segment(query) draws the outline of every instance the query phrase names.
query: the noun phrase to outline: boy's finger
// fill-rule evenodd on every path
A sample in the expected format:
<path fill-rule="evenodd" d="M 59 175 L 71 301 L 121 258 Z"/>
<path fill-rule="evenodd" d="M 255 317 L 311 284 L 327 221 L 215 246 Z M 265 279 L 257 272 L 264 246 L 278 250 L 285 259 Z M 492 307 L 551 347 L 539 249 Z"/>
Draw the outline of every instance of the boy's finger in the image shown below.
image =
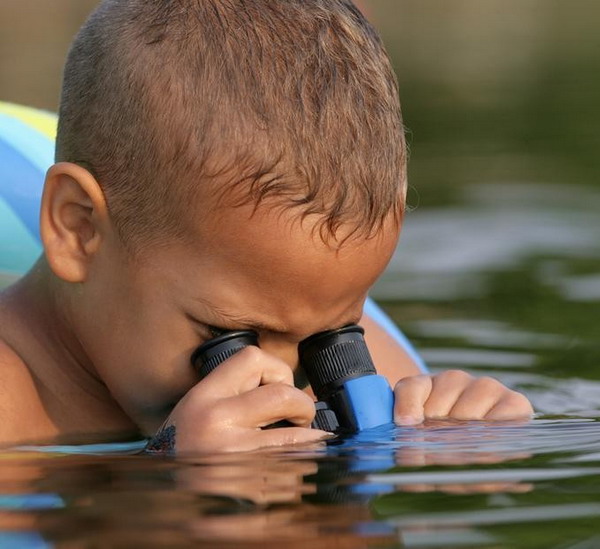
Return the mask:
<path fill-rule="evenodd" d="M 474 378 L 466 372 L 458 370 L 448 370 L 434 376 L 432 380 L 433 386 L 430 397 L 425 404 L 425 417 L 430 418 L 443 418 L 448 417 L 456 402 L 460 399 L 462 394 L 465 390 L 472 382 Z"/>
<path fill-rule="evenodd" d="M 470 419 L 477 420 L 483 419 L 486 415 L 501 399 L 507 390 L 499 381 L 491 377 L 482 377 L 472 381 L 462 393 L 448 414 L 449 417 L 460 420 L 466 420 Z"/>
<path fill-rule="evenodd" d="M 296 388 L 283 383 L 275 383 L 261 386 L 227 400 L 228 410 L 228 416 L 238 425 L 250 428 L 262 428 L 281 420 L 286 420 L 298 426 L 309 427 L 315 415 L 315 406 L 313 401 L 307 394 Z"/>
<path fill-rule="evenodd" d="M 260 447 L 271 447 L 298 444 L 303 444 L 319 442 L 334 438 L 333 434 L 328 432 L 316 429 L 309 429 L 298 427 L 288 427 L 268 430 L 263 430 L 257 435 L 257 439 L 260 443 Z"/>
<path fill-rule="evenodd" d="M 294 382 L 292 369 L 286 363 L 254 346 L 248 346 L 232 356 L 219 365 L 203 380 L 197 386 L 215 398 L 225 398 L 249 391 L 261 385 L 277 383 L 293 386 Z"/>
<path fill-rule="evenodd" d="M 432 388 L 432 381 L 431 376 L 425 375 L 418 375 L 405 378 L 399 381 L 396 385 L 394 391 L 395 396 L 394 415 L 394 420 L 397 425 L 412 425 L 420 423 L 424 420 L 424 405 L 430 395 Z"/>
<path fill-rule="evenodd" d="M 489 420 L 506 420 L 522 418 L 529 418 L 533 415 L 534 411 L 528 399 L 523 395 L 515 391 L 510 391 L 487 413 L 484 419 Z"/>

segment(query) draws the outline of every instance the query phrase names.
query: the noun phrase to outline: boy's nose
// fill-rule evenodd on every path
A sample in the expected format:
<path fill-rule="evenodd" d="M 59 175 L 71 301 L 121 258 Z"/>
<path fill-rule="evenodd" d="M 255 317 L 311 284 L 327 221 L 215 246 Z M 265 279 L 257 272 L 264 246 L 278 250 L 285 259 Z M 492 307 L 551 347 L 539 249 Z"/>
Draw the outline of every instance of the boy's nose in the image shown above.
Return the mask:
<path fill-rule="evenodd" d="M 284 361 L 293 371 L 298 367 L 298 344 L 295 342 L 288 341 L 281 337 L 265 336 L 261 334 L 258 339 L 258 342 L 262 350 Z"/>
<path fill-rule="evenodd" d="M 290 366 L 294 375 L 294 383 L 296 387 L 301 389 L 314 399 L 315 397 L 304 371 L 300 366 L 299 362 L 298 345 L 299 343 L 297 339 L 288 339 L 286 336 L 277 334 L 263 334 L 259 333 L 259 346 L 266 352 L 280 359 Z"/>
<path fill-rule="evenodd" d="M 309 383 L 303 370 L 299 365 L 298 344 L 295 342 L 290 342 L 277 338 L 259 337 L 259 341 L 260 347 L 268 353 L 275 356 L 283 361 L 290 366 L 294 374 L 294 383 L 296 387 L 302 389 L 314 398 L 314 395 L 309 385 Z"/>
<path fill-rule="evenodd" d="M 290 366 L 293 371 L 297 370 L 299 364 L 298 353 L 298 343 L 294 341 L 289 340 L 283 336 L 268 334 L 259 334 L 259 345 L 264 351 L 280 359 Z"/>

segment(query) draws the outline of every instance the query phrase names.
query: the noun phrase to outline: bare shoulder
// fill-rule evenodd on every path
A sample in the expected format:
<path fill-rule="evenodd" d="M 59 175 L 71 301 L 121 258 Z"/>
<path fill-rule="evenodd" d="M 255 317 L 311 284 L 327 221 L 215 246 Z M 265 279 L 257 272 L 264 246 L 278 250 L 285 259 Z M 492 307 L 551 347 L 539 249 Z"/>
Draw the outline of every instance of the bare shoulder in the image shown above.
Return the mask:
<path fill-rule="evenodd" d="M 365 338 L 377 369 L 378 373 L 385 376 L 393 387 L 399 380 L 405 377 L 420 374 L 419 368 L 399 343 L 391 336 L 374 320 L 365 314 L 361 320 L 361 324 L 365 329 Z"/>
<path fill-rule="evenodd" d="M 45 431 L 48 427 L 48 418 L 46 413 L 37 388 L 35 379 L 24 361 L 12 347 L 0 337 L 0 445 L 4 446 L 21 441 L 35 439 L 41 429 Z"/>

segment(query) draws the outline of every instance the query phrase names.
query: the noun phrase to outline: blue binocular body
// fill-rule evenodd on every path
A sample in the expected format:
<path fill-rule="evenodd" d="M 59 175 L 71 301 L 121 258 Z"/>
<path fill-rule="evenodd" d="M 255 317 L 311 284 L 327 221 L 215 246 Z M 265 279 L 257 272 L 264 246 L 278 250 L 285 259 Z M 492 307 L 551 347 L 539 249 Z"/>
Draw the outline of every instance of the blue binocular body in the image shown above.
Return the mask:
<path fill-rule="evenodd" d="M 325 400 L 316 402 L 317 413 L 312 426 L 331 432 L 357 432 L 393 422 L 393 408 L 394 396 L 387 379 L 379 375 L 371 374 L 351 379 L 341 384 L 339 389 L 333 393 Z M 331 412 L 335 417 L 332 422 L 328 419 L 324 420 L 323 416 L 328 416 Z"/>

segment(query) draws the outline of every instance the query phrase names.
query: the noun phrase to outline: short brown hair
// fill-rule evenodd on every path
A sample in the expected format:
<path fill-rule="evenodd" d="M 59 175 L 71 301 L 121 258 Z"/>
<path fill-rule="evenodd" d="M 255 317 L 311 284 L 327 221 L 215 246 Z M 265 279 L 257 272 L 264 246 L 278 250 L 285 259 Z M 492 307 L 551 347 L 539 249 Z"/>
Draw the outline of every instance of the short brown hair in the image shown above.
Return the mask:
<path fill-rule="evenodd" d="M 60 112 L 56 159 L 81 164 L 96 176 L 106 194 L 109 210 L 124 241 L 141 242 L 149 238 L 185 234 L 190 217 L 181 213 L 210 182 L 219 194 L 234 196 L 259 204 L 265 196 L 279 200 L 282 206 L 297 208 L 302 215 L 319 214 L 322 230 L 332 235 L 342 224 L 365 236 L 373 234 L 391 213 L 401 221 L 406 183 L 404 137 L 395 76 L 377 33 L 350 0 L 104 0 L 84 25 L 73 43 L 66 63 Z"/>

